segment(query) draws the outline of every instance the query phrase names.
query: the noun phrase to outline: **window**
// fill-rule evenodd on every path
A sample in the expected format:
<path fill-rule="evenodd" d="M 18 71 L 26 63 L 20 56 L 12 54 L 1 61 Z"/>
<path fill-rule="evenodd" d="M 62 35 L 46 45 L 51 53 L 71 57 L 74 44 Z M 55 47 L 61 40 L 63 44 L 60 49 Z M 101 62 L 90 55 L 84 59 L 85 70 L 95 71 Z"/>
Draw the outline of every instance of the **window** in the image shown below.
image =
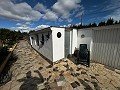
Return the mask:
<path fill-rule="evenodd" d="M 46 35 L 47 41 L 50 37 L 49 31 L 48 34 Z"/>
<path fill-rule="evenodd" d="M 39 45 L 39 37 L 40 36 L 36 35 L 36 41 L 38 47 Z"/>
<path fill-rule="evenodd" d="M 42 34 L 41 38 L 42 38 L 41 42 L 43 46 L 44 44 L 44 35 Z"/>
<path fill-rule="evenodd" d="M 59 31 L 57 34 L 58 39 L 59 38 L 61 37 L 61 33 Z"/>
<path fill-rule="evenodd" d="M 32 36 L 31 39 L 34 39 Z"/>

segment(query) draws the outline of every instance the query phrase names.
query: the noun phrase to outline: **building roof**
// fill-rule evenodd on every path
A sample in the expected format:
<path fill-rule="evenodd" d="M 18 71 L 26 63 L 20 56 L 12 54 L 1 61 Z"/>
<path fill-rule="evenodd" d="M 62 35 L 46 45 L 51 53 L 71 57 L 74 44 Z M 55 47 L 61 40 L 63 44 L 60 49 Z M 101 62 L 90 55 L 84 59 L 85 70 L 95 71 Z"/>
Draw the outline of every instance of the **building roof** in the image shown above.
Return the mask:
<path fill-rule="evenodd" d="M 43 31 L 43 33 L 47 31 L 51 31 L 50 27 L 46 27 L 48 28 L 41 29 L 34 32 L 30 33 L 30 35 L 39 34 L 37 33 L 42 33 Z"/>
<path fill-rule="evenodd" d="M 64 27 L 59 27 L 55 26 L 52 26 L 42 29 L 39 30 L 39 29 L 36 31 L 29 34 L 32 35 L 40 33 L 43 33 L 48 31 L 52 31 L 51 30 L 52 27 L 59 28 L 65 28 L 65 30 L 72 30 L 74 28 Z"/>

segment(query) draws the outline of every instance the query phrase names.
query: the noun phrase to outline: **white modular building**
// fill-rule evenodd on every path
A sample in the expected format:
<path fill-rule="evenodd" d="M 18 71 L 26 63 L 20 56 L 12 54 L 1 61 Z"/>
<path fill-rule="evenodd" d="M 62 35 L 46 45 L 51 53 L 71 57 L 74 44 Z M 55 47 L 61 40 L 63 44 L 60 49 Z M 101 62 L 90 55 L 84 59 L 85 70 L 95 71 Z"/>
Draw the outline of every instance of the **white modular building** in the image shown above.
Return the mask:
<path fill-rule="evenodd" d="M 55 27 L 47 27 L 49 28 L 42 29 L 30 34 L 30 42 L 33 48 L 39 52 L 41 54 L 51 61 L 54 62 L 61 59 L 65 58 L 70 54 L 74 53 L 75 48 L 77 48 L 77 31 L 78 30 L 69 28 Z"/>
<path fill-rule="evenodd" d="M 30 34 L 30 40 L 32 47 L 42 54 L 44 56 L 50 60 L 50 61 L 54 62 L 63 58 L 66 58 L 69 54 L 73 54 L 76 48 L 79 48 L 79 45 L 82 44 L 87 44 L 87 47 L 90 52 L 90 61 L 98 62 L 99 63 L 112 67 L 120 69 L 120 24 L 115 25 L 105 26 L 99 27 L 78 29 L 67 28 L 57 27 L 51 27 L 40 30 Z"/>

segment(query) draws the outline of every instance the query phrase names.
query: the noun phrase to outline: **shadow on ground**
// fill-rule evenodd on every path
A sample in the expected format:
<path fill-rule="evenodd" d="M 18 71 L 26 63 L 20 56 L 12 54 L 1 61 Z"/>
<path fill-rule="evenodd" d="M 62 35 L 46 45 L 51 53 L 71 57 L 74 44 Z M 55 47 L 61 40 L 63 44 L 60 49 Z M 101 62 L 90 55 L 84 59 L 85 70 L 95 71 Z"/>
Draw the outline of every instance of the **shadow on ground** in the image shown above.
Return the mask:
<path fill-rule="evenodd" d="M 40 84 L 44 82 L 44 79 L 40 72 L 37 70 L 33 72 L 37 73 L 39 76 L 40 77 L 34 77 L 31 75 L 31 71 L 29 71 L 26 73 L 26 77 L 24 77 L 16 81 L 22 82 L 24 83 L 20 86 L 19 90 L 37 90 L 37 84 Z"/>
<path fill-rule="evenodd" d="M 7 63 L 6 63 L 5 67 L 1 73 L 0 76 L 0 85 L 4 85 L 6 83 L 11 80 L 12 75 L 12 71 L 11 73 L 10 69 L 14 62 L 16 62 L 17 58 L 17 56 L 12 53 Z"/>

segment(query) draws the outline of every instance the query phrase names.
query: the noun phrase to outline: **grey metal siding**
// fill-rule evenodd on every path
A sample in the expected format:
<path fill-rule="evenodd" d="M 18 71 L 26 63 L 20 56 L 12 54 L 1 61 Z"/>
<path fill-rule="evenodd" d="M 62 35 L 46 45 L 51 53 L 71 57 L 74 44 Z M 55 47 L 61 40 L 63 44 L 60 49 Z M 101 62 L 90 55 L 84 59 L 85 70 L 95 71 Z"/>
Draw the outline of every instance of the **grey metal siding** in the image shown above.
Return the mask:
<path fill-rule="evenodd" d="M 113 28 L 111 29 L 95 30 L 93 32 L 93 40 L 92 55 L 92 59 L 93 61 L 101 63 L 112 67 L 120 69 L 120 28 Z"/>

